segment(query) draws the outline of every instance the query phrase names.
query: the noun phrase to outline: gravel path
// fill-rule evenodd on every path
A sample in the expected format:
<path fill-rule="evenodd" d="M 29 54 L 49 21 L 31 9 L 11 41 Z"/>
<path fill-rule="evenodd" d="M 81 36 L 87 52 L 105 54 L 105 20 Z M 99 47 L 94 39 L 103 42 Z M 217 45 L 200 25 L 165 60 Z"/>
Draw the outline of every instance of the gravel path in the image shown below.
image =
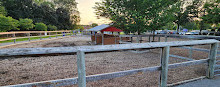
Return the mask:
<path fill-rule="evenodd" d="M 0 86 L 7 85 L 26 83 L 43 81 L 50 80 L 77 77 L 76 55 L 60 55 L 58 56 L 50 56 L 28 57 L 11 57 L 5 58 L 0 60 Z M 160 66 L 160 49 L 153 49 L 148 52 L 142 53 L 134 53 L 127 51 L 121 51 L 98 53 L 94 53 L 86 54 L 86 75 L 90 75 L 120 71 L 147 67 L 156 66 Z M 159 72 L 151 72 L 147 73 L 141 73 L 134 75 L 127 76 L 119 78 L 112 79 L 99 81 L 95 82 L 90 82 L 86 85 L 89 87 L 158 87 L 159 83 Z M 170 69 L 168 76 L 168 83 L 173 83 L 197 77 L 204 76 L 205 75 L 206 65 L 195 65 L 197 66 L 182 67 L 175 69 Z M 83 36 L 81 37 L 73 37 L 61 39 L 38 43 L 32 43 L 14 46 L 7 48 L 12 48 L 45 47 L 49 47 L 70 46 L 89 45 L 90 37 Z M 188 50 L 184 50 L 179 48 L 171 48 L 171 52 L 169 53 L 187 57 L 188 55 Z M 207 58 L 208 54 L 203 52 L 199 52 L 195 51 L 192 59 L 200 59 Z M 182 62 L 187 61 L 180 59 L 171 57 L 169 61 L 170 65 L 172 63 Z"/>

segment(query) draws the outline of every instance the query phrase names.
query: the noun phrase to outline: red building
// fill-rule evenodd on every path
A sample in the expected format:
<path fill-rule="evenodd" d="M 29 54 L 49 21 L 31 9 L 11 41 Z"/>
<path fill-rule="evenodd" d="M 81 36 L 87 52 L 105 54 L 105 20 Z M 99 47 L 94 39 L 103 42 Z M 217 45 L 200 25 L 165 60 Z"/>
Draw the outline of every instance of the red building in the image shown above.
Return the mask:
<path fill-rule="evenodd" d="M 120 32 L 124 32 L 120 29 L 116 28 L 109 25 L 108 25 L 102 24 L 104 25 L 97 26 L 88 30 L 89 32 L 90 30 L 92 34 L 91 35 L 91 39 L 94 44 L 100 44 L 104 45 L 111 44 L 119 44 L 120 37 L 119 39 Z M 128 38 L 120 38 L 124 40 Z"/>

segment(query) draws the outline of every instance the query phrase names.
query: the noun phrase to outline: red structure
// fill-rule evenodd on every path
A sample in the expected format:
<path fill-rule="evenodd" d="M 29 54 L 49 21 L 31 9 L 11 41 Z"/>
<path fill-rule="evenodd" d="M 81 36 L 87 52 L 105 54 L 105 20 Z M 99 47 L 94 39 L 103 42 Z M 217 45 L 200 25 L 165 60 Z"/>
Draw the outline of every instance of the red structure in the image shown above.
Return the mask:
<path fill-rule="evenodd" d="M 94 44 L 100 44 L 104 45 L 111 44 L 119 44 L 119 40 L 121 39 L 125 40 L 128 38 L 119 38 L 120 32 L 122 32 L 122 30 L 114 27 L 112 27 L 109 25 L 102 24 L 104 25 L 97 26 L 88 30 L 89 31 L 91 31 L 91 39 L 93 43 L 94 41 Z M 111 34 L 104 34 L 104 32 L 111 32 Z M 113 32 L 117 32 L 118 35 L 114 35 Z M 99 32 L 101 33 L 98 33 Z"/>
<path fill-rule="evenodd" d="M 110 27 L 106 28 L 100 31 L 103 32 L 105 31 L 110 32 L 123 32 L 123 31 L 114 27 Z"/>

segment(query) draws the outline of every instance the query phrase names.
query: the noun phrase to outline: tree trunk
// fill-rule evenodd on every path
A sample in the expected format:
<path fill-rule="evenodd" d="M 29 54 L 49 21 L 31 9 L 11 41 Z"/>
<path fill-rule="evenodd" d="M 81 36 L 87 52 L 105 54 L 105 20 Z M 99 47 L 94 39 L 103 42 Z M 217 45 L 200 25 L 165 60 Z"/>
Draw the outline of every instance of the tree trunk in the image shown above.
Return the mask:
<path fill-rule="evenodd" d="M 140 30 L 138 29 L 137 33 L 138 31 L 138 35 L 140 35 Z"/>
<path fill-rule="evenodd" d="M 203 21 L 201 21 L 200 26 L 200 30 L 199 35 L 202 35 L 202 31 L 204 28 L 203 24 L 204 25 Z"/>
<path fill-rule="evenodd" d="M 181 25 L 177 24 L 177 34 L 179 34 L 180 30 L 180 26 Z"/>

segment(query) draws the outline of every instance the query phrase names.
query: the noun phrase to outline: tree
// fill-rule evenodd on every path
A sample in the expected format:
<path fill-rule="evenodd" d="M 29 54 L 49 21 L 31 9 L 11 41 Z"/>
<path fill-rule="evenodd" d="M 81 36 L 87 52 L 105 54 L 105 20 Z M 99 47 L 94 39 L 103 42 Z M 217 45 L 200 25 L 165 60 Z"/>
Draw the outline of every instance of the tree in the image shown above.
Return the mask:
<path fill-rule="evenodd" d="M 35 26 L 35 30 L 42 31 L 47 31 L 47 27 L 46 24 L 42 23 L 36 23 Z"/>
<path fill-rule="evenodd" d="M 2 6 L 4 6 L 8 13 L 7 12 L 7 16 L 10 16 L 14 18 L 15 19 L 19 20 L 20 18 L 25 19 L 25 18 L 29 18 L 33 20 L 33 23 L 39 23 L 41 22 L 46 24 L 49 25 L 49 24 L 54 25 L 58 27 L 58 29 L 72 29 L 72 27 L 76 25 L 80 21 L 79 12 L 78 12 L 76 7 L 77 3 L 74 1 L 76 0 L 59 0 L 59 3 L 51 2 L 48 0 L 0 0 L 2 2 Z M 73 4 L 74 2 L 75 4 Z M 73 10 L 74 8 L 74 12 Z"/>
<path fill-rule="evenodd" d="M 95 27 L 99 25 L 97 23 L 93 23 L 92 22 L 91 27 Z"/>
<path fill-rule="evenodd" d="M 204 5 L 204 1 L 202 0 L 193 0 L 191 5 L 187 6 L 186 9 L 189 13 L 190 16 L 189 16 L 192 21 L 195 21 L 197 19 L 201 19 L 201 17 L 205 15 L 205 10 L 202 8 L 200 8 Z M 198 34 L 202 34 L 202 30 L 206 29 L 205 26 L 204 21 L 203 20 L 199 20 L 197 24 L 200 26 L 198 26 L 200 30 L 200 33 Z"/>
<path fill-rule="evenodd" d="M 53 25 L 49 25 L 47 26 L 49 31 L 56 31 L 57 29 L 57 27 Z"/>
<path fill-rule="evenodd" d="M 8 17 L 1 15 L 0 16 L 0 31 L 3 32 L 4 32 L 12 30 L 18 30 L 18 28 L 16 28 L 20 25 L 19 24 L 18 20 L 11 18 L 13 17 Z"/>
<path fill-rule="evenodd" d="M 161 28 L 167 30 L 165 29 L 169 30 L 173 30 L 176 29 L 175 26 L 176 25 L 172 22 L 169 22 L 164 26 Z"/>
<path fill-rule="evenodd" d="M 190 18 L 188 14 L 189 14 L 189 11 L 184 9 L 184 7 L 186 4 L 187 3 L 182 0 L 181 0 L 179 1 L 173 5 L 172 6 L 173 8 L 172 13 L 174 13 L 170 15 L 172 15 L 174 19 L 173 21 L 176 25 L 177 23 L 177 33 L 181 32 L 180 31 L 180 26 L 182 26 L 186 24 L 186 23 L 190 21 Z"/>
<path fill-rule="evenodd" d="M 183 27 L 187 29 L 195 30 L 199 29 L 199 26 L 194 22 L 187 22 Z"/>
<path fill-rule="evenodd" d="M 207 23 L 209 23 L 217 25 L 219 22 L 220 24 L 220 19 L 219 21 L 220 17 L 220 13 L 219 15 L 220 11 L 220 0 L 211 0 L 211 1 L 206 3 L 204 6 L 204 8 L 207 14 L 201 18 Z"/>
<path fill-rule="evenodd" d="M 79 10 L 78 12 L 77 5 L 78 3 L 74 0 L 54 0 L 55 5 L 57 8 L 58 6 L 57 11 L 60 15 L 63 15 L 62 12 L 58 12 L 60 11 L 64 11 L 66 16 L 65 18 L 70 18 L 67 20 L 64 21 L 66 22 L 70 22 L 67 24 L 71 24 L 71 26 L 68 26 L 68 29 L 70 29 L 77 25 L 80 21 Z M 65 26 L 67 25 L 62 25 Z"/>
<path fill-rule="evenodd" d="M 35 28 L 34 27 L 33 20 L 31 19 L 26 18 L 24 19 L 19 19 L 19 23 L 20 27 L 19 25 L 20 29 L 21 30 L 27 30 Z"/>
<path fill-rule="evenodd" d="M 7 14 L 7 13 L 4 6 L 2 6 L 2 2 L 0 0 L 0 15 L 6 16 Z"/>
<path fill-rule="evenodd" d="M 105 0 L 103 1 L 95 4 L 97 5 L 94 7 L 99 18 L 100 17 L 104 17 L 108 18 L 114 22 L 114 26 L 118 27 L 124 30 L 126 32 L 124 33 L 134 32 L 140 33 L 150 29 L 154 30 L 158 28 L 159 27 L 155 27 L 154 28 L 154 24 L 162 26 L 167 20 L 164 20 L 164 18 L 168 17 L 166 11 L 165 10 L 169 9 L 172 4 L 176 3 L 177 0 L 115 0 L 113 1 L 109 0 Z M 153 28 L 150 27 L 152 27 L 153 25 Z"/>

